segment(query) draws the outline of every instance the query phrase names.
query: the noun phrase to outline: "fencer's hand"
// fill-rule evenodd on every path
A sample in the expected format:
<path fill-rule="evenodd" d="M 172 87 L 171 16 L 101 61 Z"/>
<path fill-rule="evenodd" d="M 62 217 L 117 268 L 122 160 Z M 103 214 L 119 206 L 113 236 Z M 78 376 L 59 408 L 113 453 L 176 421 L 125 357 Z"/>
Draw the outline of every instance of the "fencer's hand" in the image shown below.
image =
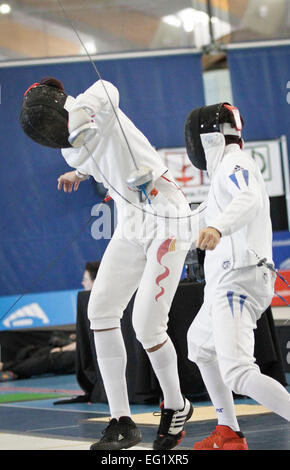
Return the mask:
<path fill-rule="evenodd" d="M 60 190 L 63 188 L 64 192 L 72 192 L 72 190 L 77 191 L 77 190 L 82 179 L 77 176 L 75 172 L 76 171 L 72 171 L 64 174 L 59 177 L 57 181 L 58 181 L 57 189 Z"/>
<path fill-rule="evenodd" d="M 199 233 L 198 238 L 196 243 L 196 247 L 202 250 L 214 250 L 219 242 L 221 237 L 221 235 L 219 231 L 212 227 L 208 227 L 204 229 L 202 229 Z"/>

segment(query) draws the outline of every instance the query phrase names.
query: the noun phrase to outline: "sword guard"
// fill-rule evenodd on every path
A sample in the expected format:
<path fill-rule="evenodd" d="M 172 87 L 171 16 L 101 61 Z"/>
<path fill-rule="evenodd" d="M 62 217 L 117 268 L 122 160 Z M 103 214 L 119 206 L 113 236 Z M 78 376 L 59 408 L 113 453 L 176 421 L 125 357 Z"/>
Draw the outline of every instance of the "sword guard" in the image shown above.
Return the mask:
<path fill-rule="evenodd" d="M 143 166 L 131 172 L 130 176 L 125 180 L 129 188 L 134 191 L 139 192 L 139 196 L 140 202 L 145 202 L 146 200 L 150 203 L 149 195 L 153 190 L 153 171 L 151 168 Z"/>
<path fill-rule="evenodd" d="M 98 129 L 95 123 L 90 122 L 82 125 L 70 133 L 68 140 L 70 144 L 74 147 L 80 147 L 91 140 L 97 133 Z"/>

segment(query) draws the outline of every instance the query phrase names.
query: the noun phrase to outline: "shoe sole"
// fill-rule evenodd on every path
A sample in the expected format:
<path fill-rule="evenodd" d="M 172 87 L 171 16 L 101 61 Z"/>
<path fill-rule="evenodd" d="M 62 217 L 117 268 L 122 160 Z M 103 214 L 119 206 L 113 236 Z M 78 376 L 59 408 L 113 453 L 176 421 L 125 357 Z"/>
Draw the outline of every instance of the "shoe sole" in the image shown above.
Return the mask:
<path fill-rule="evenodd" d="M 138 437 L 140 438 L 136 438 L 133 442 L 132 440 L 128 441 L 124 440 L 120 441 L 120 443 L 115 443 L 115 445 L 112 445 L 112 443 L 105 443 L 98 445 L 98 443 L 93 444 L 90 446 L 90 450 L 94 451 L 95 450 L 116 450 L 127 449 L 136 445 L 141 442 L 142 438 L 143 437 Z"/>
<path fill-rule="evenodd" d="M 249 450 L 248 447 L 242 446 L 236 446 L 238 447 L 233 447 L 229 448 L 225 447 L 221 448 L 205 448 L 197 449 L 199 448 L 194 448 L 191 450 L 198 451 L 228 451 L 226 450 L 232 451 L 236 451 L 234 450 L 241 451 L 245 451 Z"/>
<path fill-rule="evenodd" d="M 228 443 L 224 443 L 223 447 L 219 448 L 217 447 L 215 448 L 211 447 L 207 447 L 195 448 L 196 443 L 195 445 L 194 445 L 192 450 L 198 450 L 196 451 L 202 450 L 200 451 L 204 450 L 208 451 L 209 450 L 225 450 L 223 451 L 230 450 L 240 450 L 238 451 L 245 450 L 249 450 L 248 447 L 247 443 L 239 442 L 241 443 L 235 443 L 232 442 Z"/>

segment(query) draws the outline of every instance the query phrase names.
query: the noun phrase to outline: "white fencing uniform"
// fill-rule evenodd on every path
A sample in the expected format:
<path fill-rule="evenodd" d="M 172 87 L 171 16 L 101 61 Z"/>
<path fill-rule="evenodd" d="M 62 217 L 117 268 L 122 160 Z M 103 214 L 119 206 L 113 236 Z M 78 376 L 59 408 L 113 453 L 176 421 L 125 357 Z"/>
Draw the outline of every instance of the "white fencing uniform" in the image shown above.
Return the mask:
<path fill-rule="evenodd" d="M 217 414 L 219 424 L 228 426 L 237 431 L 239 427 L 235 414 L 232 391 L 249 397 L 290 421 L 290 395 L 279 382 L 261 373 L 254 359 L 254 331 L 258 319 L 270 304 L 272 299 L 275 277 L 267 268 L 257 266 L 258 259 L 267 258 L 268 263 L 272 263 L 272 232 L 269 207 L 269 201 L 262 176 L 257 165 L 247 153 L 243 152 L 237 144 L 230 144 L 225 149 L 225 137 L 221 132 L 201 135 L 207 163 L 207 167 L 211 181 L 204 224 L 216 228 L 222 235 L 220 242 L 213 251 L 207 251 L 205 259 L 205 275 L 206 283 L 203 304 L 188 332 L 188 348 L 189 358 L 197 364 Z"/>
<path fill-rule="evenodd" d="M 219 243 L 213 251 L 207 251 L 205 259 L 205 277 L 206 281 L 204 302 L 188 333 L 189 358 L 197 363 L 214 361 L 218 358 L 220 369 L 225 382 L 234 390 L 238 392 L 243 373 L 249 367 L 257 368 L 253 355 L 254 351 L 254 337 L 253 330 L 256 326 L 256 322 L 271 303 L 273 293 L 274 279 L 270 271 L 263 267 L 257 267 L 258 258 L 267 258 L 267 262 L 272 262 L 272 233 L 268 198 L 262 176 L 258 167 L 254 160 L 236 144 L 230 144 L 225 149 L 224 136 L 220 133 L 201 135 L 206 154 L 211 184 L 205 214 L 204 225 L 216 228 L 222 235 Z"/>
<path fill-rule="evenodd" d="M 92 329 L 97 330 L 118 327 L 125 308 L 138 287 L 138 292 L 135 299 L 133 317 L 133 324 L 138 338 L 145 348 L 150 348 L 165 341 L 169 309 L 179 282 L 186 255 L 191 243 L 190 231 L 188 227 L 191 212 L 186 199 L 162 162 L 158 154 L 145 137 L 119 108 L 119 92 L 111 83 L 98 81 L 76 99 L 69 97 L 65 106 L 68 111 L 79 108 L 89 111 L 98 129 L 95 137 L 90 140 L 86 147 L 63 149 L 62 153 L 68 164 L 83 174 L 93 176 L 95 180 L 103 183 L 116 203 L 118 216 L 118 224 L 113 236 L 104 254 L 90 297 L 88 313 Z M 126 180 L 135 167 L 128 146 L 128 142 L 137 165 L 150 167 L 153 171 L 153 177 L 158 194 L 150 199 L 153 204 L 140 204 L 138 194 L 127 187 Z M 119 118 L 119 123 L 112 108 L 112 103 Z M 120 122 L 127 139 L 127 143 L 122 132 Z M 110 104 L 104 85 L 111 99 Z M 157 217 L 151 216 L 154 211 Z"/>
<path fill-rule="evenodd" d="M 138 195 L 130 190 L 125 182 L 129 175 L 135 168 L 126 140 L 128 141 L 137 165 L 150 167 L 153 171 L 155 181 L 168 170 L 161 160 L 158 154 L 146 138 L 135 126 L 119 107 L 119 93 L 116 87 L 109 82 L 103 80 L 96 82 L 82 94 L 78 95 L 76 99 L 70 96 L 66 100 L 65 107 L 69 112 L 80 108 L 88 111 L 97 127 L 96 135 L 87 144 L 87 148 L 83 146 L 76 148 L 63 149 L 62 153 L 69 166 L 79 169 L 82 174 L 92 175 L 96 181 L 103 183 L 116 203 L 117 207 L 127 205 L 119 193 L 133 203 L 138 203 Z M 116 118 L 112 105 L 113 105 L 123 129 L 126 139 Z M 88 156 L 88 150 L 92 156 Z M 111 186 L 108 188 L 108 180 Z M 102 173 L 98 171 L 98 166 Z M 107 180 L 104 179 L 103 174 Z"/>

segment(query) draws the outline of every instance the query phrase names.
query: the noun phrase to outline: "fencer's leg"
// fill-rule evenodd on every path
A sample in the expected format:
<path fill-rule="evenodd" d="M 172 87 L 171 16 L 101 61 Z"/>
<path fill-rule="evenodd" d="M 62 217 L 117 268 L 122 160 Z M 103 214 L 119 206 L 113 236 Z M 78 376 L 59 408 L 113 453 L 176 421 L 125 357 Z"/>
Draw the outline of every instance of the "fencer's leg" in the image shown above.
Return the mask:
<path fill-rule="evenodd" d="M 109 329 L 94 331 L 94 337 L 98 362 L 104 385 L 110 409 L 111 419 L 108 425 L 102 433 L 103 435 L 101 439 L 90 446 L 90 450 L 119 450 L 129 448 L 137 444 L 143 439 L 140 431 L 130 416 L 130 410 L 125 373 L 127 357 L 124 343 L 120 328 Z"/>
<path fill-rule="evenodd" d="M 248 299 L 244 301 L 244 297 L 239 294 L 235 294 L 231 291 L 230 306 L 228 301 L 229 293 L 224 293 L 224 301 L 218 300 L 219 309 L 213 317 L 213 329 L 215 333 L 215 343 L 222 377 L 226 385 L 236 393 L 248 396 L 275 413 L 290 421 L 290 395 L 284 387 L 278 382 L 272 378 L 262 374 L 254 359 L 254 329 L 256 326 L 253 313 L 253 309 Z M 241 297 L 244 303 L 241 304 Z"/>
<path fill-rule="evenodd" d="M 236 417 L 232 392 L 225 384 L 222 378 L 215 350 L 211 316 L 211 306 L 205 302 L 196 316 L 188 331 L 187 337 L 188 343 L 188 358 L 197 365 L 199 369 L 205 386 L 216 412 L 218 424 L 230 427 L 233 431 L 239 431 L 239 425 Z"/>
<path fill-rule="evenodd" d="M 249 370 L 242 378 L 237 388 L 241 394 L 245 395 L 252 398 L 263 406 L 289 421 L 290 421 L 290 395 L 284 387 L 276 380 L 257 371 Z"/>
<path fill-rule="evenodd" d="M 236 416 L 232 391 L 226 386 L 221 376 L 219 366 L 217 361 L 209 363 L 201 362 L 197 364 L 211 401 L 215 409 L 217 417 L 218 425 L 222 425 L 230 427 L 233 431 L 239 431 L 240 429 Z"/>
<path fill-rule="evenodd" d="M 180 385 L 178 373 L 176 352 L 172 342 L 168 337 L 167 332 L 168 313 L 179 282 L 185 258 L 187 251 L 176 242 L 172 251 L 169 250 L 165 240 L 155 239 L 147 251 L 147 262 L 140 283 L 134 304 L 133 319 L 133 324 L 137 337 L 147 352 L 148 356 L 161 387 L 164 398 L 164 407 L 177 410 L 183 408 L 184 404 L 184 400 L 180 389 Z M 158 261 L 158 250 L 162 250 L 164 246 L 167 246 L 161 261 L 162 265 Z"/>
<path fill-rule="evenodd" d="M 97 330 L 115 328 L 120 327 L 120 321 L 127 306 L 137 288 L 145 266 L 146 260 L 142 247 L 136 245 L 125 239 L 119 238 L 117 229 L 112 239 L 109 243 L 103 257 L 95 280 L 90 295 L 88 306 L 88 316 L 92 330 Z"/>
<path fill-rule="evenodd" d="M 118 238 L 117 229 L 103 257 L 91 294 L 89 303 L 88 314 L 91 323 L 91 327 L 94 331 L 94 337 L 97 359 L 107 396 L 112 418 L 103 433 L 103 437 L 91 446 L 90 450 L 115 450 L 132 447 L 143 439 L 140 432 L 130 417 L 130 411 L 125 371 L 127 360 L 126 351 L 120 326 L 120 320 L 127 305 L 136 290 L 143 271 L 146 259 L 142 248 L 126 239 Z"/>
<path fill-rule="evenodd" d="M 173 448 L 181 442 L 185 435 L 185 425 L 192 415 L 193 411 L 193 407 L 190 401 L 182 395 L 180 387 L 177 364 L 177 355 L 171 339 L 168 337 L 164 343 L 155 346 L 151 348 L 146 349 L 149 358 L 154 371 L 157 377 L 163 393 L 164 401 L 160 406 L 161 410 L 161 417 L 155 441 L 153 443 L 153 450 L 168 450 Z"/>
<path fill-rule="evenodd" d="M 98 363 L 106 391 L 112 417 L 126 416 L 130 415 L 125 373 L 127 358 L 126 351 L 120 327 L 120 320 L 127 305 L 137 288 L 146 261 L 143 249 L 127 240 L 119 237 L 116 231 L 106 250 L 96 277 L 90 297 L 88 309 L 88 315 L 94 334 L 94 339 Z"/>
<path fill-rule="evenodd" d="M 94 331 L 94 336 L 96 352 L 100 371 L 103 381 L 110 409 L 111 417 L 118 419 L 122 416 L 130 416 L 130 410 L 126 379 L 126 372 L 127 356 L 122 334 L 120 328 L 116 328 L 112 329 Z"/>
<path fill-rule="evenodd" d="M 169 336 L 166 341 L 161 344 L 146 350 L 153 369 L 158 379 L 164 398 L 164 407 L 175 410 L 179 410 L 183 408 L 184 404 L 183 396 L 181 392 L 177 364 L 177 355 L 173 344 Z"/>

